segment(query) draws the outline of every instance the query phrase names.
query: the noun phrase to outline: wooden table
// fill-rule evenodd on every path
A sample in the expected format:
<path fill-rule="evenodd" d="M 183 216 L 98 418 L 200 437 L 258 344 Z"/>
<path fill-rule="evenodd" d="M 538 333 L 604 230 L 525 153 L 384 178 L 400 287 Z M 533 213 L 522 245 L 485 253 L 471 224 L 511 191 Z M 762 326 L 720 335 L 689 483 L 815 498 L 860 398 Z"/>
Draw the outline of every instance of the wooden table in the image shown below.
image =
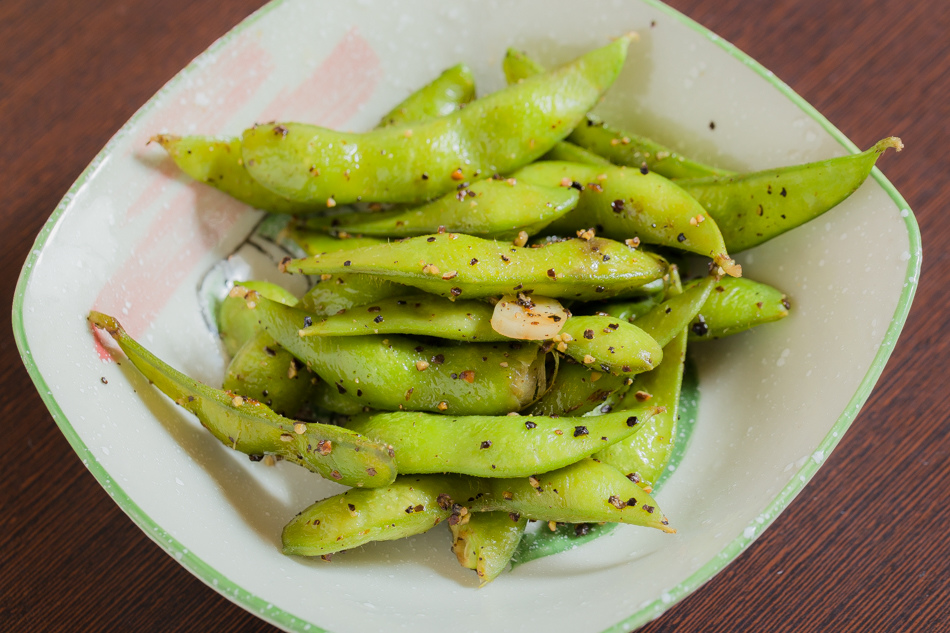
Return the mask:
<path fill-rule="evenodd" d="M 949 363 L 950 265 L 946 243 L 950 243 L 950 133 L 950 4 L 944 0 L 848 0 L 777 0 L 768 6 L 748 0 L 672 0 L 671 4 L 728 39 L 772 70 L 863 148 L 888 133 L 903 137 L 907 151 L 886 161 L 885 172 L 915 210 L 923 236 L 925 256 L 917 298 L 896 349 L 877 388 L 834 454 L 786 512 L 734 564 L 643 631 L 950 631 L 950 437 Z M 40 227 L 83 168 L 135 110 L 191 59 L 262 3 L 258 0 L 219 2 L 118 0 L 4 0 L 0 10 L 0 118 L 4 139 L 0 155 L 2 297 L 9 307 L 17 275 Z M 126 518 L 81 464 L 45 409 L 19 359 L 4 310 L 0 370 L 4 387 L 0 510 L 0 630 L 119 631 L 274 630 L 209 589 L 159 549 Z M 896 505 L 873 491 L 883 485 L 902 492 Z M 832 509 L 834 519 L 812 512 L 815 506 Z"/>

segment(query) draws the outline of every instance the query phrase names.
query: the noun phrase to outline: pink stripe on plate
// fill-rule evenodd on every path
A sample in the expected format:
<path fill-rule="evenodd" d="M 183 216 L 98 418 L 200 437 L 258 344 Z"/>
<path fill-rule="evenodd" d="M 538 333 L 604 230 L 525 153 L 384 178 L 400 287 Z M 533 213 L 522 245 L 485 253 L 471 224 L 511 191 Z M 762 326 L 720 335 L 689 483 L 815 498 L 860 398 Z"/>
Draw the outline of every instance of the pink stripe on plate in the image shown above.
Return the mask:
<path fill-rule="evenodd" d="M 303 121 L 327 127 L 340 126 L 350 119 L 357 108 L 368 100 L 376 86 L 381 73 L 379 58 L 369 44 L 353 27 L 344 35 L 331 52 L 306 80 L 294 89 L 286 88 L 264 109 L 257 121 L 263 122 L 281 120 Z"/>

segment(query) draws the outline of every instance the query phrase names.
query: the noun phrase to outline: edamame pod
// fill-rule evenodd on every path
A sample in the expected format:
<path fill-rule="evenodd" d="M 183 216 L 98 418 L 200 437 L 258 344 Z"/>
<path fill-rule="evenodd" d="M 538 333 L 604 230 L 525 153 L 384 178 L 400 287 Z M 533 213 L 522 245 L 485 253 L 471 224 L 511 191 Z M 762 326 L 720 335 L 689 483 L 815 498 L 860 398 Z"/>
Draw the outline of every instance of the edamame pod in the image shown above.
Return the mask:
<path fill-rule="evenodd" d="M 639 168 L 644 163 L 647 168 L 668 178 L 689 178 L 733 173 L 711 167 L 690 159 L 648 138 L 620 131 L 607 126 L 597 118 L 589 114 L 586 121 L 577 126 L 568 138 L 570 142 L 604 158 L 607 162 Z M 503 61 L 504 72 L 509 85 L 545 71 L 544 67 L 522 52 L 509 48 Z M 559 160 L 574 160 L 568 157 Z"/>
<path fill-rule="evenodd" d="M 635 325 L 655 339 L 659 345 L 664 347 L 684 330 L 702 309 L 709 299 L 713 286 L 718 283 L 712 276 L 695 282 L 684 291 L 670 297 L 636 320 Z"/>
<path fill-rule="evenodd" d="M 268 333 L 261 331 L 245 343 L 233 357 L 226 372 L 222 387 L 225 391 L 240 395 L 263 403 L 279 415 L 295 419 L 306 417 L 305 410 L 314 397 L 318 378 L 291 354 L 279 346 Z"/>
<path fill-rule="evenodd" d="M 312 316 L 301 310 L 248 294 L 264 328 L 284 347 L 326 381 L 334 384 L 338 390 L 366 406 L 393 411 L 402 409 L 448 413 L 454 415 L 498 415 L 521 409 L 545 389 L 544 358 L 537 345 L 512 342 L 507 344 L 479 343 L 441 346 L 422 344 L 401 336 L 301 337 L 299 331 Z"/>
<path fill-rule="evenodd" d="M 245 343 L 256 336 L 260 329 L 257 319 L 248 309 L 244 297 L 247 293 L 239 290 L 230 293 L 220 304 L 217 314 L 217 325 L 220 337 L 229 355 L 234 357 Z M 287 305 L 295 305 L 299 299 L 282 287 L 269 282 L 252 280 L 240 282 L 240 287 L 255 291 L 268 298 Z"/>
<path fill-rule="evenodd" d="M 642 406 L 645 397 L 650 396 L 645 402 L 658 408 L 658 413 L 645 423 L 640 432 L 605 449 L 593 457 L 615 467 L 634 481 L 643 485 L 654 485 L 664 471 L 672 454 L 675 442 L 687 341 L 685 326 L 663 349 L 665 362 L 652 371 L 639 375 L 616 408 L 620 410 Z"/>
<path fill-rule="evenodd" d="M 387 486 L 373 489 L 353 489 L 317 502 L 301 512 L 285 526 L 282 532 L 283 553 L 289 555 L 322 556 L 353 548 L 371 541 L 393 540 L 425 532 L 447 519 L 459 516 L 463 506 L 456 506 L 453 499 L 463 500 L 474 497 L 481 492 L 482 483 L 479 479 L 440 475 L 401 476 Z"/>
<path fill-rule="evenodd" d="M 482 479 L 489 492 L 470 501 L 470 509 L 476 511 L 497 510 L 515 512 L 528 519 L 572 523 L 618 522 L 656 528 L 666 532 L 675 532 L 651 496 L 615 468 L 591 458 L 587 458 L 564 468 L 526 478 L 500 479 Z"/>
<path fill-rule="evenodd" d="M 257 181 L 277 193 L 296 201 L 331 206 L 359 201 L 396 202 L 421 202 L 455 190 L 459 182 L 510 172 L 540 157 L 572 130 L 615 79 L 622 67 L 630 37 L 624 36 L 602 48 L 590 52 L 560 69 L 538 76 L 475 101 L 457 113 L 434 120 L 362 133 L 344 133 L 299 123 L 269 124 L 246 130 L 242 138 L 244 164 Z"/>
<path fill-rule="evenodd" d="M 610 161 L 579 146 L 566 141 L 561 141 L 554 146 L 548 153 L 543 156 L 541 160 L 552 161 L 562 161 L 595 166 L 609 166 L 613 164 Z"/>
<path fill-rule="evenodd" d="M 181 170 L 196 180 L 214 187 L 238 200 L 255 208 L 274 213 L 294 214 L 309 213 L 325 207 L 319 204 L 291 200 L 264 187 L 249 174 L 244 165 L 240 138 L 222 139 L 206 136 L 180 136 L 169 134 L 158 134 L 150 140 L 160 143 Z"/>
<path fill-rule="evenodd" d="M 667 270 L 667 263 L 659 257 L 630 248 L 621 243 L 600 238 L 567 240 L 546 244 L 538 248 L 524 248 L 459 234 L 452 233 L 405 239 L 399 242 L 369 247 L 346 253 L 335 253 L 291 261 L 282 265 L 283 271 L 306 274 L 365 273 L 386 280 L 412 286 L 434 294 L 450 297 L 477 298 L 531 291 L 547 297 L 585 300 L 635 294 L 638 288 L 663 276 Z"/>
<path fill-rule="evenodd" d="M 568 417 L 577 417 L 582 416 L 598 407 L 602 407 L 607 399 L 632 379 L 595 370 L 587 366 L 573 362 L 562 360 L 559 365 L 557 373 L 551 386 L 540 399 L 525 411 L 525 415 L 558 415 Z"/>
<path fill-rule="evenodd" d="M 703 207 L 685 191 L 671 181 L 655 173 L 623 167 L 602 167 L 563 162 L 541 162 L 526 167 L 513 174 L 515 178 L 538 184 L 554 185 L 558 183 L 582 189 L 577 207 L 551 224 L 547 230 L 555 234 L 573 234 L 576 230 L 596 226 L 602 236 L 620 240 L 636 237 L 646 243 L 662 245 L 710 257 L 731 276 L 741 276 L 741 269 L 729 256 L 718 227 Z"/>
<path fill-rule="evenodd" d="M 475 98 L 475 85 L 471 70 L 464 64 L 459 64 L 444 71 L 434 80 L 408 97 L 383 116 L 377 127 L 381 128 L 442 117 L 456 112 Z"/>
<path fill-rule="evenodd" d="M 718 176 L 678 181 L 680 185 L 702 205 L 718 225 L 729 252 L 738 252 L 765 242 L 826 212 L 848 197 L 865 181 L 879 156 L 891 147 L 899 151 L 904 147 L 897 137 L 887 137 L 862 153 L 801 165 L 730 176 Z"/>
<path fill-rule="evenodd" d="M 416 236 L 441 232 L 460 232 L 479 237 L 511 241 L 523 232 L 530 237 L 575 207 L 578 200 L 578 191 L 564 188 L 540 186 L 508 180 L 487 179 L 477 182 L 416 208 L 374 213 L 351 213 L 343 215 L 315 217 L 307 220 L 307 226 L 332 232 L 343 231 L 354 234 L 397 237 Z"/>
<path fill-rule="evenodd" d="M 747 279 L 735 279 L 723 278 L 716 284 L 697 316 L 692 321 L 689 328 L 689 341 L 698 341 L 719 338 L 744 331 L 758 325 L 778 320 L 787 316 L 790 305 L 786 295 L 779 290 L 767 284 Z M 690 283 L 686 288 L 692 288 L 696 284 Z"/>
<path fill-rule="evenodd" d="M 389 447 L 342 428 L 325 424 L 297 422 L 278 415 L 261 403 L 203 385 L 168 366 L 133 340 L 113 317 L 92 311 L 87 318 L 95 327 L 106 331 L 115 341 L 144 376 L 179 405 L 198 417 L 199 421 L 220 441 L 231 448 L 258 458 L 268 454 L 278 455 L 344 485 L 374 487 L 390 484 L 396 476 L 395 464 Z"/>
<path fill-rule="evenodd" d="M 507 566 L 522 537 L 528 520 L 515 513 L 497 512 L 479 512 L 467 514 L 468 521 L 459 521 L 449 525 L 453 538 L 452 549 L 461 565 L 466 568 L 475 570 L 482 586 L 496 578 Z"/>
<path fill-rule="evenodd" d="M 652 337 L 637 326 L 611 317 L 593 316 L 573 316 L 566 320 L 560 334 L 561 343 L 557 348 L 582 363 L 607 373 L 629 375 L 651 370 L 662 361 L 662 349 Z"/>
<path fill-rule="evenodd" d="M 397 334 L 430 336 L 463 341 L 497 342 L 511 340 L 494 331 L 491 324 L 493 308 L 490 304 L 477 301 L 453 301 L 432 295 L 420 294 L 389 298 L 340 312 L 301 330 L 300 336 L 348 336 L 374 334 Z"/>
<path fill-rule="evenodd" d="M 655 412 L 652 407 L 641 407 L 634 411 L 607 414 L 582 420 L 540 416 L 452 416 L 408 411 L 369 414 L 351 419 L 346 426 L 357 433 L 394 447 L 398 472 L 402 474 L 457 473 L 483 477 L 520 477 L 554 470 L 576 462 L 635 433 Z"/>

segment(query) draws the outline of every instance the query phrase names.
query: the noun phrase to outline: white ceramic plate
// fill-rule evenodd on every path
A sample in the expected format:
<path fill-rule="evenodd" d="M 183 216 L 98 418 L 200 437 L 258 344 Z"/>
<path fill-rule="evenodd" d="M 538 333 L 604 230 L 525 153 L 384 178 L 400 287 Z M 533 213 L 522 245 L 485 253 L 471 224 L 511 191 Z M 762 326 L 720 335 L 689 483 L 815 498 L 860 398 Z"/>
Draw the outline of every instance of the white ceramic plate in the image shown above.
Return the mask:
<path fill-rule="evenodd" d="M 640 31 L 622 76 L 601 109 L 609 120 L 725 168 L 763 168 L 841 155 L 856 150 L 846 138 L 770 73 L 713 34 L 659 3 L 592 0 L 584 4 L 581 29 L 566 3 L 440 2 L 314 2 L 287 0 L 266 6 L 188 66 L 126 124 L 73 186 L 40 234 L 19 280 L 14 307 L 15 334 L 25 363 L 57 423 L 91 472 L 139 527 L 194 574 L 234 602 L 287 630 L 400 631 L 628 630 L 652 619 L 716 573 L 753 540 L 799 492 L 836 444 L 866 399 L 896 341 L 913 298 L 920 262 L 920 240 L 914 217 L 900 196 L 879 172 L 843 204 L 817 221 L 741 256 L 746 274 L 786 290 L 794 307 L 785 321 L 699 349 L 701 404 L 691 447 L 658 498 L 679 532 L 674 537 L 625 526 L 588 545 L 521 566 L 481 590 L 452 557 L 446 529 L 405 541 L 370 545 L 338 556 L 329 564 L 281 556 L 278 537 L 283 524 L 306 505 L 336 488 L 289 464 L 268 469 L 224 448 L 125 364 L 117 365 L 96 344 L 84 318 L 92 308 L 119 316 L 129 332 L 170 364 L 213 384 L 223 375 L 223 355 L 198 310 L 198 282 L 211 267 L 244 239 L 260 219 L 259 213 L 181 175 L 147 138 L 159 132 L 233 134 L 256 121 L 295 119 L 355 130 L 368 128 L 397 101 L 450 65 L 462 60 L 473 68 L 482 93 L 502 87 L 500 61 L 507 46 L 525 48 L 547 64 L 564 61 L 625 31 Z"/>

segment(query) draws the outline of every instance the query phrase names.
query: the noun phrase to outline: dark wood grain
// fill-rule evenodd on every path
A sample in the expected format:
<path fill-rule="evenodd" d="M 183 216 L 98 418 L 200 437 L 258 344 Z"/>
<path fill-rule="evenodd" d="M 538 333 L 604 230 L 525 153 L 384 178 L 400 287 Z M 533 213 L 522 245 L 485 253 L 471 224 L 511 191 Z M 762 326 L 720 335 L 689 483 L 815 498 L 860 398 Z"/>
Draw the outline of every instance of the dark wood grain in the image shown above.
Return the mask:
<path fill-rule="evenodd" d="M 900 136 L 908 147 L 899 159 L 886 161 L 885 172 L 916 212 L 923 236 L 925 257 L 916 301 L 900 340 L 878 386 L 838 448 L 810 484 L 765 533 L 727 569 L 643 631 L 950 631 L 950 492 L 950 423 L 948 343 L 950 208 L 950 4 L 944 0 L 848 0 L 778 0 L 774 2 L 671 0 L 671 4 L 723 36 L 766 65 L 863 148 L 888 133 Z M 5 0 L 0 6 L 0 105 L 3 141 L 0 145 L 0 237 L 0 297 L 11 306 L 16 277 L 39 229 L 76 177 L 116 130 L 180 68 L 262 3 L 258 0 L 220 2 L 117 0 Z M 0 434 L 0 630 L 47 631 L 110 631 L 275 630 L 206 587 L 151 542 L 121 512 L 76 457 L 44 407 L 20 361 L 11 334 L 9 311 L 4 309 L 0 340 L 3 430 Z"/>

